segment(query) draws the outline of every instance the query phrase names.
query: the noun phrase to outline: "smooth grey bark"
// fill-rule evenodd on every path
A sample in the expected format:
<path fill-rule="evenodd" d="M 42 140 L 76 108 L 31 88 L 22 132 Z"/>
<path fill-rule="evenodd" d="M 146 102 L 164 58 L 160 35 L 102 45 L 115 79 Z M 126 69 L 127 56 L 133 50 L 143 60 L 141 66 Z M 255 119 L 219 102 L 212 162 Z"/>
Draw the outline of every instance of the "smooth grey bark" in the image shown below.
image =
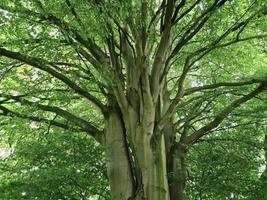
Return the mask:
<path fill-rule="evenodd" d="M 134 189 L 132 174 L 128 155 L 127 148 L 125 144 L 125 138 L 124 134 L 125 134 L 123 127 L 123 123 L 121 120 L 119 113 L 115 110 L 111 110 L 107 115 L 106 120 L 106 159 L 111 195 L 112 199 L 117 200 L 121 199 L 122 200 L 127 200 L 133 195 Z"/>
<path fill-rule="evenodd" d="M 150 135 L 144 135 L 138 139 L 137 145 L 138 143 L 137 157 L 139 161 L 140 165 L 142 182 L 143 188 L 142 187 L 144 199 L 149 199 L 159 200 L 164 199 L 169 200 L 169 195 L 167 177 L 166 163 L 165 152 L 165 146 L 164 142 L 162 138 L 159 138 L 153 145 L 152 143 Z"/>
<path fill-rule="evenodd" d="M 130 112 L 128 118 L 130 125 L 128 131 L 131 136 L 130 138 L 131 142 L 131 150 L 133 153 L 135 165 L 135 175 L 137 183 L 136 194 L 132 199 L 163 200 L 169 200 L 169 193 L 167 177 L 165 146 L 163 135 L 156 136 L 156 133 L 154 129 L 155 123 L 155 108 L 149 109 L 150 106 L 144 105 L 144 111 L 141 119 L 137 117 L 133 109 L 129 108 Z"/>
<path fill-rule="evenodd" d="M 117 200 L 123 200 L 132 199 L 139 200 L 143 199 L 150 200 L 170 200 L 167 175 L 167 168 L 165 146 L 163 135 L 154 139 L 154 128 L 153 123 L 154 117 L 154 113 L 147 113 L 141 123 L 136 123 L 135 118 L 136 116 L 130 112 L 128 116 L 131 121 L 127 122 L 131 128 L 130 130 L 125 129 L 124 121 L 122 119 L 119 110 L 111 111 L 107 114 L 106 121 L 106 151 L 108 174 L 111 190 L 112 199 Z M 125 139 L 125 134 L 129 134 L 130 132 L 133 137 L 129 143 Z"/>

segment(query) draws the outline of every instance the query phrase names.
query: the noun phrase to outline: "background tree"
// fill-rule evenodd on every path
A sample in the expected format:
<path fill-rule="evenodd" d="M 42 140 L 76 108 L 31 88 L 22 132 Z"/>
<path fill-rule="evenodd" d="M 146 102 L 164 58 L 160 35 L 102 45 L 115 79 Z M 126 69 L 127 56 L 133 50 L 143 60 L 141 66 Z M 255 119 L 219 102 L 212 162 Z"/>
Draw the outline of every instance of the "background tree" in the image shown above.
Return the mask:
<path fill-rule="evenodd" d="M 186 157 L 189 151 L 201 140 L 216 136 L 215 130 L 220 129 L 226 118 L 234 120 L 242 126 L 241 122 L 246 121 L 246 115 L 239 121 L 238 114 L 248 111 L 248 101 L 253 100 L 257 106 L 266 96 L 265 91 L 267 86 L 266 59 L 263 52 L 266 48 L 266 2 L 262 0 L 231 1 L 225 0 L 203 1 L 176 1 L 172 0 L 154 1 L 145 0 L 137 1 L 72 1 L 68 0 L 48 1 L 35 0 L 29 1 L 8 1 L 4 0 L 0 2 L 1 14 L 0 50 L 1 60 L 1 94 L 0 105 L 1 115 L 8 117 L 16 117 L 45 123 L 75 132 L 83 132 L 88 134 L 105 147 L 107 168 L 112 199 L 172 199 L 182 199 L 187 175 Z"/>

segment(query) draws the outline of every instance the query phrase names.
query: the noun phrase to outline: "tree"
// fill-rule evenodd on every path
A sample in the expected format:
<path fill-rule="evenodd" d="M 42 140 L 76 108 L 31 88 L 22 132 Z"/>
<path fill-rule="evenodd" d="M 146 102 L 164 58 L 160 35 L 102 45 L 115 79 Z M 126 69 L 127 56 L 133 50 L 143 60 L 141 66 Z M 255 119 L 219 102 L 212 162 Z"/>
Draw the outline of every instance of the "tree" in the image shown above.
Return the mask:
<path fill-rule="evenodd" d="M 245 111 L 248 101 L 261 101 L 254 97 L 263 98 L 267 86 L 266 59 L 264 55 L 266 32 L 266 6 L 264 0 L 255 0 L 235 1 L 225 0 L 203 1 L 199 0 L 181 1 L 168 0 L 158 1 L 146 0 L 136 1 L 70 0 L 44 1 L 40 0 L 18 1 L 3 0 L 0 4 L 2 14 L 1 18 L 0 47 L 2 77 L 1 82 L 0 105 L 1 115 L 8 117 L 16 117 L 60 127 L 75 132 L 83 132 L 88 134 L 105 147 L 109 181 L 112 199 L 182 200 L 186 181 L 186 159 L 188 152 L 201 138 L 210 137 L 226 118 L 234 118 L 233 113 Z"/>

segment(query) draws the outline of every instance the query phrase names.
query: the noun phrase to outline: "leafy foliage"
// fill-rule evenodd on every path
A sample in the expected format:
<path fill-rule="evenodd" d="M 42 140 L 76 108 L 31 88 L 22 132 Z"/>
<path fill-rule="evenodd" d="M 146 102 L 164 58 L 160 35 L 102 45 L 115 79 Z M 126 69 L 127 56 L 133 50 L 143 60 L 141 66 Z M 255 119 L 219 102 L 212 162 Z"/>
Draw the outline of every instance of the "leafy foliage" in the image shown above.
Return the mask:
<path fill-rule="evenodd" d="M 100 197 L 97 199 L 108 199 L 109 195 L 105 163 L 103 156 L 103 149 L 95 144 L 91 139 L 86 136 L 79 134 L 74 134 L 67 131 L 63 132 L 57 129 L 52 130 L 48 133 L 44 127 L 31 126 L 32 128 L 23 125 L 24 121 L 20 122 L 16 121 L 16 126 L 6 126 L 4 130 L 8 132 L 4 133 L 10 137 L 6 139 L 12 144 L 13 153 L 8 157 L 1 161 L 1 184 L 0 191 L 2 199 L 84 199 L 90 196 Z"/>

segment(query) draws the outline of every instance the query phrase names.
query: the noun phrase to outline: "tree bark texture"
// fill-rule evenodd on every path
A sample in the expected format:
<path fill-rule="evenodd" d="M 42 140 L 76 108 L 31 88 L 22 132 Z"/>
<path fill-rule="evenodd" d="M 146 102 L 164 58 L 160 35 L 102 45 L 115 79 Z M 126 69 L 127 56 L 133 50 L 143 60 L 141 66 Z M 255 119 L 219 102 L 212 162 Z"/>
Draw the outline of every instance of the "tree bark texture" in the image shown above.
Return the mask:
<path fill-rule="evenodd" d="M 115 112 L 117 111 L 113 111 L 108 114 L 106 121 L 106 158 L 108 174 L 112 199 L 129 199 L 132 195 L 134 191 L 134 187 L 133 182 L 131 169 L 128 155 L 125 143 L 125 139 L 123 125 L 118 113 Z"/>

